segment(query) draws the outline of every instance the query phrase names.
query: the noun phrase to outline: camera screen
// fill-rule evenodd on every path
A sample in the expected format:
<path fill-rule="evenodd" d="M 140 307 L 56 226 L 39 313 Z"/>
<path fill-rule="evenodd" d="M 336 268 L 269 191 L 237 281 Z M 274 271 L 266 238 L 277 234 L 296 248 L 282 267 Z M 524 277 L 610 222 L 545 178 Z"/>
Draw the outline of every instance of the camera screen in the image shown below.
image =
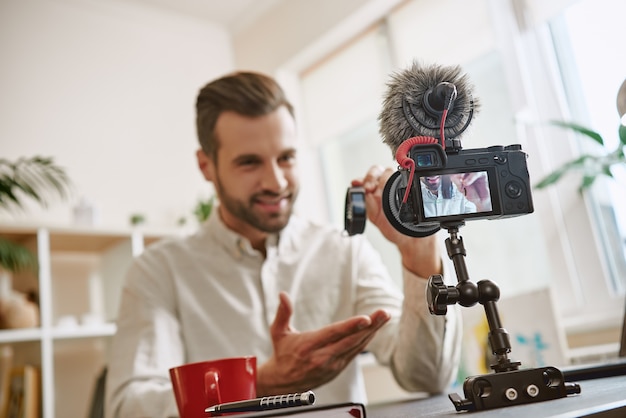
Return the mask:
<path fill-rule="evenodd" d="M 459 173 L 428 175 L 419 177 L 421 189 L 421 195 L 423 214 L 425 219 L 435 220 L 452 216 L 458 218 L 465 218 L 493 213 L 493 208 L 489 178 L 487 171 L 475 171 Z"/>

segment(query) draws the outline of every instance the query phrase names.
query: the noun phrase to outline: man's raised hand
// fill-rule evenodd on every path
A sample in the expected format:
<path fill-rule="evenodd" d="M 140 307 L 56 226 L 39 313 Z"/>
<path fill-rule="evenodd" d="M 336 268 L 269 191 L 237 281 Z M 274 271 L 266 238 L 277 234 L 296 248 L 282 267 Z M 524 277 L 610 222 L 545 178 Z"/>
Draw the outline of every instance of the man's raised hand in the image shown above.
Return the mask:
<path fill-rule="evenodd" d="M 280 292 L 280 304 L 270 330 L 274 349 L 272 357 L 265 363 L 259 366 L 257 374 L 257 395 L 264 396 L 300 392 L 316 388 L 335 378 L 359 353 L 363 351 L 375 334 L 391 317 L 385 310 L 378 310 L 370 315 L 355 316 L 313 331 L 299 332 L 289 324 L 293 310 L 290 298 L 285 292 Z"/>

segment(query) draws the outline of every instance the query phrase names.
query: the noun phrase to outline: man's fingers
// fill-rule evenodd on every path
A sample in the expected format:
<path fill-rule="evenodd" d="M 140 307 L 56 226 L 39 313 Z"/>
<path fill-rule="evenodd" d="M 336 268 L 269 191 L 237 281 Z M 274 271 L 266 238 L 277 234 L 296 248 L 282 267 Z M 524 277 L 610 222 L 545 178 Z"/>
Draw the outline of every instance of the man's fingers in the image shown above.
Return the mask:
<path fill-rule="evenodd" d="M 366 329 L 371 326 L 372 322 L 370 317 L 363 315 L 361 316 L 355 316 L 340 322 L 337 322 L 316 331 L 316 348 L 323 347 Z"/>
<path fill-rule="evenodd" d="M 330 344 L 325 347 L 324 350 L 329 359 L 340 364 L 346 364 L 363 351 L 379 330 L 389 319 L 389 316 L 386 312 L 385 315 L 375 319 L 370 327 L 346 336 L 345 337 Z"/>
<path fill-rule="evenodd" d="M 382 326 L 390 320 L 390 315 L 386 312 L 381 310 L 371 315 L 370 318 L 372 321 L 371 325 L 365 329 L 356 332 L 350 335 L 348 335 L 344 338 L 335 342 L 333 349 L 338 353 L 348 353 L 358 354 L 371 340 Z"/>
<path fill-rule="evenodd" d="M 332 324 L 317 331 L 316 346 L 313 348 L 333 347 L 333 350 L 344 351 L 354 346 L 364 339 L 370 334 L 373 334 L 391 318 L 387 312 L 380 310 L 369 316 L 356 316 L 343 321 Z"/>
<path fill-rule="evenodd" d="M 293 307 L 290 299 L 286 292 L 280 292 L 279 296 L 280 302 L 279 306 L 277 310 L 275 318 L 271 326 L 271 332 L 273 337 L 277 335 L 281 335 L 286 332 L 291 330 L 290 325 L 290 319 L 293 311 Z"/>
<path fill-rule="evenodd" d="M 394 170 L 390 168 L 384 168 L 380 166 L 375 166 L 369 171 L 364 180 L 364 186 L 367 191 L 374 193 L 378 191 L 382 192 L 382 190 L 389 179 L 393 174 Z"/>
<path fill-rule="evenodd" d="M 381 309 L 374 312 L 374 313 L 370 315 L 372 322 L 381 326 L 385 324 L 391 317 L 389 313 L 386 311 Z"/>
<path fill-rule="evenodd" d="M 346 362 L 350 361 L 359 354 L 364 351 L 368 344 L 374 337 L 379 328 L 377 328 L 368 334 L 356 344 L 351 347 L 345 351 L 344 350 L 341 356 Z"/>
<path fill-rule="evenodd" d="M 362 179 L 356 179 L 352 180 L 351 185 L 354 186 L 360 186 L 364 187 L 367 192 L 371 193 L 375 192 L 378 188 L 382 187 L 389 177 L 393 174 L 393 170 L 389 168 L 385 168 L 379 165 L 375 165 L 370 168 Z"/>

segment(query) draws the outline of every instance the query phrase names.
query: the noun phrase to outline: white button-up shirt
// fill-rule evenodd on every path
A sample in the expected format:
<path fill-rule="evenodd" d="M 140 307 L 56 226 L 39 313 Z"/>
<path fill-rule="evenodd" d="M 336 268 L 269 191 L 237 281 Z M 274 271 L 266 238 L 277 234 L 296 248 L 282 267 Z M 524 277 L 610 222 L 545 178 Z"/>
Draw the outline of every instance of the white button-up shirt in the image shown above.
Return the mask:
<path fill-rule="evenodd" d="M 118 330 L 113 339 L 107 379 L 106 416 L 135 417 L 165 417 L 178 415 L 168 372 L 169 368 L 183 364 L 227 357 L 255 355 L 260 365 L 272 355 L 272 342 L 269 329 L 279 304 L 279 291 L 287 291 L 293 302 L 292 326 L 299 331 L 314 330 L 355 315 L 368 315 L 380 308 L 386 309 L 393 317 L 377 334 L 368 347 L 380 363 L 392 366 L 402 386 L 421 391 L 441 391 L 454 378 L 460 351 L 460 326 L 455 308 L 445 317 L 430 316 L 425 301 L 425 281 L 404 270 L 404 296 L 388 275 L 380 257 L 363 236 L 348 237 L 340 231 L 306 221 L 294 216 L 283 231 L 268 238 L 266 256 L 253 249 L 247 240 L 227 228 L 215 209 L 208 221 L 194 234 L 184 238 L 164 240 L 149 247 L 134 262 L 127 274 L 117 322 Z M 314 389 L 319 404 L 350 401 L 366 403 L 363 379 L 357 362 L 353 361 L 334 381 Z"/>
<path fill-rule="evenodd" d="M 424 216 L 427 218 L 443 216 L 467 214 L 468 213 L 475 213 L 477 210 L 476 204 L 467 199 L 453 184 L 452 189 L 452 195 L 447 198 L 443 197 L 442 188 L 440 184 L 437 195 L 433 193 L 423 184 L 421 184 L 422 196 L 424 212 Z"/>

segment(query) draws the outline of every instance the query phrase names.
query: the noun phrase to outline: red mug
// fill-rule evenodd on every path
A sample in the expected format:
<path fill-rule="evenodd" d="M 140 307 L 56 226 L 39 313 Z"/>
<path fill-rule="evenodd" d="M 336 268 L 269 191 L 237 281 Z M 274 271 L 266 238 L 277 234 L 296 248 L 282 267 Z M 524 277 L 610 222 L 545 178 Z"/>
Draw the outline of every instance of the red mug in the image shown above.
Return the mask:
<path fill-rule="evenodd" d="M 179 413 L 181 418 L 203 418 L 210 415 L 204 412 L 207 407 L 218 404 L 256 398 L 256 356 L 229 358 L 187 364 L 171 368 L 169 371 Z"/>

